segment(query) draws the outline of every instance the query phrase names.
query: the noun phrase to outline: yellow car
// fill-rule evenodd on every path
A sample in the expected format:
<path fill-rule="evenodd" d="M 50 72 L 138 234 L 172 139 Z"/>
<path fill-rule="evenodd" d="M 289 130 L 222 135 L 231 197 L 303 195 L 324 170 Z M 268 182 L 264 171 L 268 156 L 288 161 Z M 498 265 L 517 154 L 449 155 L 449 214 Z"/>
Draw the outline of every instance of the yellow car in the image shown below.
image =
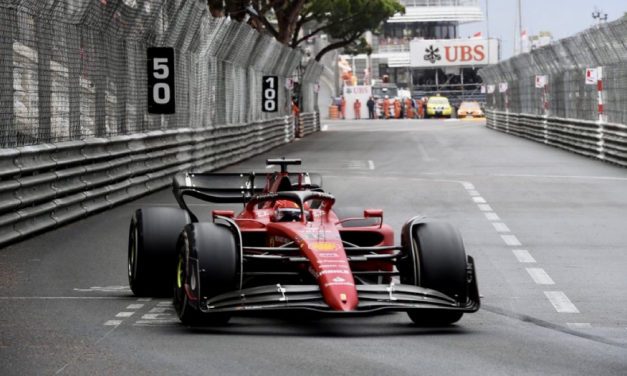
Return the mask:
<path fill-rule="evenodd" d="M 439 96 L 428 97 L 426 112 L 426 117 L 451 117 L 452 113 L 452 107 L 449 102 L 448 98 Z"/>
<path fill-rule="evenodd" d="M 465 101 L 461 103 L 457 113 L 458 118 L 471 117 L 484 117 L 484 113 L 480 106 L 478 102 L 474 101 Z"/>

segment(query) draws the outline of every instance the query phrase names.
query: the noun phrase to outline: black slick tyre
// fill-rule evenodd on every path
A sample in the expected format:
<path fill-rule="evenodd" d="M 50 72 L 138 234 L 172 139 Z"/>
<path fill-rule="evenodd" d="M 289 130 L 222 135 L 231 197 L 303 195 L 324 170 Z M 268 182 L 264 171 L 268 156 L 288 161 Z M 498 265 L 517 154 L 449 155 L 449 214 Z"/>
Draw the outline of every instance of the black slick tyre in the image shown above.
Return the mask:
<path fill-rule="evenodd" d="M 462 303 L 466 302 L 468 295 L 467 270 L 467 260 L 461 235 L 452 225 L 442 222 L 425 222 L 411 227 L 411 237 L 412 247 L 405 243 L 406 257 L 399 266 L 403 283 L 408 283 L 442 292 Z M 432 326 L 450 325 L 461 319 L 463 312 L 457 311 L 434 309 L 427 310 L 415 310 L 407 312 L 409 316 L 416 325 Z"/>
<path fill-rule="evenodd" d="M 190 222 L 187 212 L 179 208 L 165 207 L 140 208 L 135 212 L 130 224 L 128 252 L 128 277 L 131 290 L 137 296 L 164 297 L 171 296 L 174 279 L 174 271 L 176 259 L 176 246 L 179 235 L 185 225 Z"/>
<path fill-rule="evenodd" d="M 241 263 L 238 245 L 234 235 L 226 226 L 212 223 L 195 223 L 186 226 L 180 237 L 178 245 L 177 267 L 174 294 L 174 307 L 181 322 L 186 325 L 195 326 L 223 325 L 229 321 L 230 317 L 227 313 L 219 313 L 201 312 L 200 302 L 227 292 L 233 291 L 239 288 L 239 282 Z"/>

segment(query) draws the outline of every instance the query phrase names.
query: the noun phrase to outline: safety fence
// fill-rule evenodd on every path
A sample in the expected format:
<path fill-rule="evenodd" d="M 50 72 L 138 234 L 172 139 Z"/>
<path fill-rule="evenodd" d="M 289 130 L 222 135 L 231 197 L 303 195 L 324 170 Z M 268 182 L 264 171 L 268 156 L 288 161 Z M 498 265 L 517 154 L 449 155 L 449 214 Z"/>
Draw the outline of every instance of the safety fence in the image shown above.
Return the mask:
<path fill-rule="evenodd" d="M 624 153 L 627 141 L 623 126 L 627 123 L 627 46 L 624 39 L 627 34 L 627 15 L 616 21 L 599 25 L 573 36 L 480 70 L 480 74 L 486 84 L 487 94 L 486 100 L 488 127 L 500 130 L 510 130 L 511 134 L 525 135 L 533 139 L 580 153 L 619 163 L 623 160 L 616 153 Z"/>
<path fill-rule="evenodd" d="M 227 18 L 213 18 L 208 13 L 205 0 L 119 0 L 96 1 L 68 0 L 49 2 L 29 0 L 11 0 L 0 4 L 0 245 L 160 188 L 170 183 L 172 174 L 185 169 L 208 171 L 231 164 L 291 141 L 296 136 L 291 113 L 291 92 L 283 82 L 296 75 L 302 58 L 301 54 L 250 28 Z M 174 48 L 175 91 L 176 113 L 165 115 L 147 113 L 147 47 L 165 46 Z M 277 112 L 262 112 L 262 78 L 267 75 L 279 76 Z M 311 90 L 318 77 L 303 75 L 302 86 Z M 316 71 L 316 62 L 311 62 L 304 71 Z"/>
<path fill-rule="evenodd" d="M 308 113 L 300 113 L 296 132 L 296 136 L 300 138 L 304 137 L 315 132 L 320 131 L 320 118 L 319 113 L 315 112 Z"/>
<path fill-rule="evenodd" d="M 603 160 L 627 167 L 627 125 L 603 122 L 560 118 L 556 117 L 544 117 L 546 116 L 487 110 L 487 124 L 490 128 L 568 150 L 576 153 Z"/>
<path fill-rule="evenodd" d="M 0 149 L 0 245 L 17 240 L 42 230 L 54 227 L 169 185 L 173 174 L 183 170 L 206 171 L 221 168 L 273 148 L 293 139 L 294 133 L 291 116 L 234 126 L 220 126 L 210 129 L 195 129 L 185 128 L 103 138 L 92 138 L 82 141 L 70 141 L 54 144 L 46 144 L 10 149 Z"/>

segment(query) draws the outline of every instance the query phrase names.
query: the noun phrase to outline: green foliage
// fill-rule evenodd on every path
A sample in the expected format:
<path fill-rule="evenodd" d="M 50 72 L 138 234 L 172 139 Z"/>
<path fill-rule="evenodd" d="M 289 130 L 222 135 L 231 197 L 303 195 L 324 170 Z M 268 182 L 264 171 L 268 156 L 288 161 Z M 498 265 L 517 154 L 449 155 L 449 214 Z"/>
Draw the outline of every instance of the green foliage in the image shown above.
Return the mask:
<path fill-rule="evenodd" d="M 318 53 L 315 60 L 320 60 L 323 55 L 332 50 L 339 48 L 348 48 L 348 52 L 359 53 L 368 53 L 370 48 L 362 37 L 367 30 L 376 33 L 384 22 L 395 14 L 405 12 L 404 7 L 396 0 L 224 0 L 208 0 L 211 9 L 219 10 L 221 6 L 226 8 L 228 14 L 235 20 L 242 21 L 246 12 L 252 18 L 248 21 L 254 28 L 268 32 L 280 42 L 295 48 L 309 38 L 321 33 L 327 34 L 331 43 Z M 305 35 L 301 36 L 300 32 L 305 25 L 310 25 L 312 30 Z M 276 19 L 276 24 L 270 23 L 270 18 Z M 250 5 L 254 11 L 245 10 Z"/>

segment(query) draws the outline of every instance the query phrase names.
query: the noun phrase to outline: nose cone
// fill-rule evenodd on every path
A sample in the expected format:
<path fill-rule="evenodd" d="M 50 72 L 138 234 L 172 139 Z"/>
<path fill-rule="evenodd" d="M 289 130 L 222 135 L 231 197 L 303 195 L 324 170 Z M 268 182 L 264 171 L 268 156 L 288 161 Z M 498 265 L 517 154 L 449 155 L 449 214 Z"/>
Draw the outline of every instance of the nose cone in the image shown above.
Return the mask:
<path fill-rule="evenodd" d="M 349 278 L 336 276 L 327 278 L 321 278 L 321 285 L 325 301 L 331 309 L 338 311 L 353 311 L 357 308 L 358 300 L 356 291 L 352 276 Z"/>

